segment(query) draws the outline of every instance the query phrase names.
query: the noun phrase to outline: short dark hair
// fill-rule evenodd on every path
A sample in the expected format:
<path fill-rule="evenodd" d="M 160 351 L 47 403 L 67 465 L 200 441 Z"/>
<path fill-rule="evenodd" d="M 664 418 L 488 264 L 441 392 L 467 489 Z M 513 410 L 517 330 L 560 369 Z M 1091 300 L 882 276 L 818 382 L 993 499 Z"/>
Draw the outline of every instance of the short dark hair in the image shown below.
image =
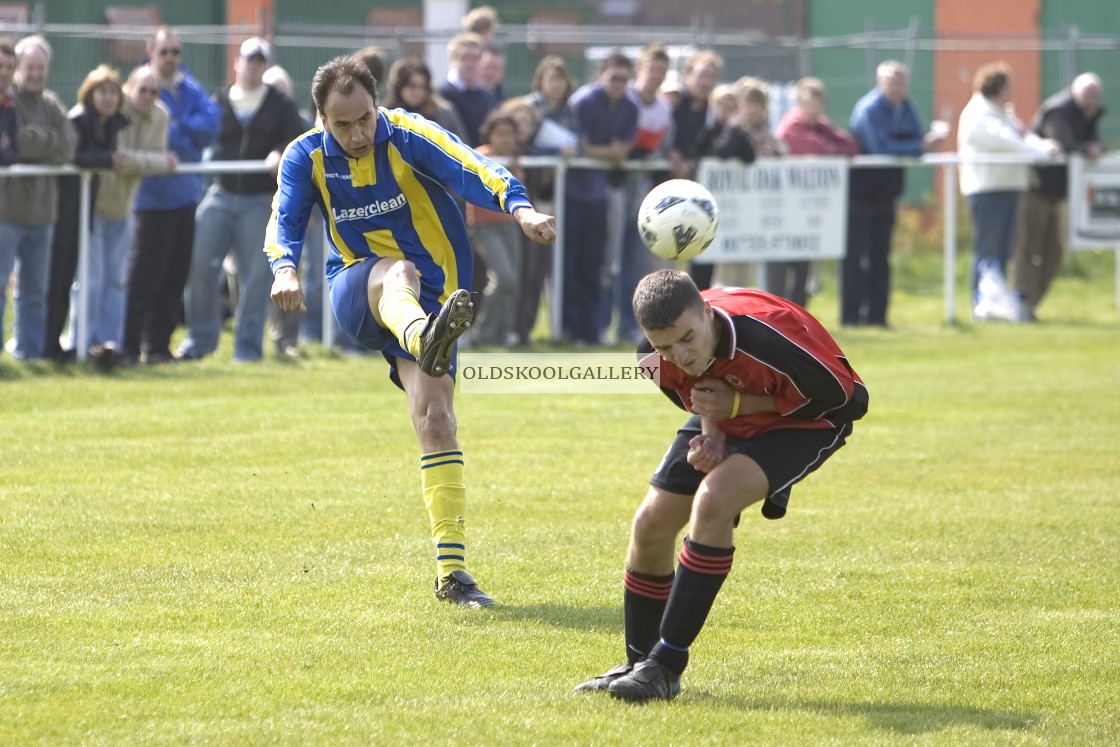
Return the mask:
<path fill-rule="evenodd" d="M 369 69 L 371 74 L 375 80 L 375 85 L 384 79 L 384 56 L 382 51 L 378 47 L 372 46 L 368 46 L 354 53 L 354 56 L 363 62 Z"/>
<path fill-rule="evenodd" d="M 662 269 L 647 275 L 641 280 L 635 290 L 632 301 L 633 312 L 638 325 L 644 330 L 659 330 L 671 328 L 684 312 L 693 309 L 703 312 L 704 302 L 699 290 L 688 274 L 677 270 Z"/>
<path fill-rule="evenodd" d="M 598 68 L 600 74 L 605 71 L 612 68 L 621 67 L 633 72 L 633 63 L 630 58 L 620 51 L 614 51 L 602 60 Z"/>
<path fill-rule="evenodd" d="M 1003 92 L 1010 83 L 1010 67 L 1006 62 L 998 61 L 981 66 L 977 71 L 974 80 L 974 89 L 987 99 L 991 99 Z"/>
<path fill-rule="evenodd" d="M 480 137 L 480 141 L 484 143 L 489 143 L 490 137 L 493 130 L 501 126 L 506 126 L 510 127 L 516 139 L 518 129 L 517 124 L 513 117 L 499 109 L 490 112 L 480 126 L 479 131 Z"/>
<path fill-rule="evenodd" d="M 359 85 L 369 93 L 376 106 L 378 100 L 375 80 L 369 69 L 363 61 L 353 56 L 340 56 L 326 63 L 317 70 L 312 80 L 312 94 L 315 105 L 319 113 L 325 116 L 325 104 L 330 92 L 334 90 L 345 96 L 353 91 L 355 84 Z"/>
<path fill-rule="evenodd" d="M 13 58 L 16 58 L 15 48 L 7 38 L 0 38 L 0 55 Z"/>

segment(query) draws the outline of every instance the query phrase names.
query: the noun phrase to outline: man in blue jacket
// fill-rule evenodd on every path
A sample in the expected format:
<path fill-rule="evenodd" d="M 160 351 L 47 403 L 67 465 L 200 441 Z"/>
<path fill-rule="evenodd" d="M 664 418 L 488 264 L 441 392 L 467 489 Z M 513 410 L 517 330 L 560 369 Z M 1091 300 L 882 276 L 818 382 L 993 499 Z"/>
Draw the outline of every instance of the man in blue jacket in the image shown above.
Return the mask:
<path fill-rule="evenodd" d="M 850 178 L 850 189 L 847 252 L 843 261 L 841 291 L 841 323 L 846 326 L 887 325 L 887 311 L 890 287 L 890 243 L 896 216 L 896 202 L 904 190 L 905 168 L 853 168 Z M 851 115 L 850 130 L 860 145 L 860 153 L 899 156 L 919 156 L 926 150 L 937 146 L 943 138 L 942 134 L 926 133 L 909 94 L 909 71 L 902 63 L 886 60 L 877 67 L 876 87 L 857 102 Z"/>
<path fill-rule="evenodd" d="M 128 304 L 123 352 L 126 358 L 142 358 L 147 364 L 172 361 L 169 344 L 178 316 L 179 306 L 188 275 L 195 228 L 195 209 L 202 196 L 203 178 L 198 173 L 143 177 L 134 205 L 136 220 L 129 260 Z M 169 110 L 168 150 L 176 154 L 181 164 L 201 162 L 203 150 L 214 142 L 220 125 L 220 111 L 202 86 L 181 64 L 182 46 L 178 35 L 170 27 L 161 27 L 150 40 L 148 51 L 152 68 L 160 79 L 160 102 Z"/>
<path fill-rule="evenodd" d="M 332 307 L 342 329 L 366 348 L 380 350 L 390 365 L 390 377 L 406 394 L 421 449 L 420 476 L 435 546 L 437 570 L 435 592 L 438 599 L 472 608 L 494 604 L 466 570 L 464 457 L 457 441 L 453 405 L 456 341 L 471 323 L 471 248 L 462 214 L 448 189 L 479 206 L 511 214 L 529 238 L 543 244 L 555 240 L 554 218 L 534 211 L 522 186 L 508 170 L 465 146 L 459 139 L 433 123 L 399 109 L 388 110 L 377 107 L 376 83 L 365 64 L 352 57 L 340 57 L 320 67 L 312 82 L 312 95 L 324 124 L 295 140 L 283 154 L 272 215 L 264 241 L 275 278 L 271 296 L 282 311 L 299 311 L 306 305 L 297 272 L 310 213 L 317 208 L 325 219 L 330 250 L 327 272 Z"/>

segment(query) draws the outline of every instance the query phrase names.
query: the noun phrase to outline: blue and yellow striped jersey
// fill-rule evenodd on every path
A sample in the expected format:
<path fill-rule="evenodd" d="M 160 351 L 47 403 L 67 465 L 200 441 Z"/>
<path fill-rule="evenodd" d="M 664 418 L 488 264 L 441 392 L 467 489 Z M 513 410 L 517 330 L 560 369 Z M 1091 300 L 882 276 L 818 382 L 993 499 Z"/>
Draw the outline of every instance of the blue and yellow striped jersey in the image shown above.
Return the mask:
<path fill-rule="evenodd" d="M 470 245 L 462 213 L 447 190 L 453 190 L 475 205 L 511 213 L 519 207 L 531 207 L 523 187 L 505 168 L 472 150 L 451 134 L 422 117 L 400 110 L 379 109 L 373 149 L 361 159 L 350 158 L 326 130 L 313 129 L 291 143 L 284 152 L 264 248 L 273 271 L 298 265 L 311 209 L 317 204 L 325 217 L 330 248 L 326 275 L 330 282 L 342 269 L 369 258 L 404 258 L 414 263 L 421 278 L 421 296 L 441 303 L 454 289 L 470 287 L 472 266 Z"/>

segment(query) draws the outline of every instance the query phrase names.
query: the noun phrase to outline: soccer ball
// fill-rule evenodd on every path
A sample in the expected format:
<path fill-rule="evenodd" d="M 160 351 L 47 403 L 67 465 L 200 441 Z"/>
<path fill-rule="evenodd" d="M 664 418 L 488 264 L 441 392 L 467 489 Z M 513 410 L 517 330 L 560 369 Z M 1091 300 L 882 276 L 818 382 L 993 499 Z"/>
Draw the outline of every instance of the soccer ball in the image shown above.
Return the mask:
<path fill-rule="evenodd" d="M 686 260 L 694 258 L 707 248 L 715 238 L 719 222 L 718 207 L 712 194 L 703 186 L 693 181 L 681 179 L 674 179 L 654 187 L 643 200 L 638 213 L 638 228 L 642 239 L 651 252 L 662 258 Z"/>

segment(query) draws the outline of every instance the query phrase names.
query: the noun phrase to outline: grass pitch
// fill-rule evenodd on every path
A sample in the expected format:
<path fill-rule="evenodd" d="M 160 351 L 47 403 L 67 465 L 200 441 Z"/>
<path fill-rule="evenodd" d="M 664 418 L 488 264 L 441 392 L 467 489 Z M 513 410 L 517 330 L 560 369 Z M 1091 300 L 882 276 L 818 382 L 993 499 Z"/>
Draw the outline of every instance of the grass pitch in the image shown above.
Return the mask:
<path fill-rule="evenodd" d="M 894 296 L 894 330 L 838 330 L 835 335 L 870 388 L 871 409 L 841 453 L 794 490 L 789 516 L 769 523 L 752 510 L 737 532 L 736 565 L 699 640 L 677 701 L 639 707 L 570 692 L 574 684 L 621 661 L 621 569 L 632 512 L 682 416 L 660 396 L 469 396 L 457 403 L 470 492 L 469 564 L 501 606 L 484 612 L 455 609 L 433 600 L 431 546 L 418 485 L 417 450 L 402 395 L 387 383 L 382 361 L 314 355 L 304 364 L 233 365 L 227 352 L 201 364 L 99 375 L 88 369 L 0 364 L 0 743 L 641 744 L 1115 744 L 1120 742 L 1120 395 L 1120 323 L 1113 305 L 1112 256 L 1081 256 L 1059 282 L 1037 325 L 941 325 L 938 293 L 908 279 Z M 835 328 L 835 298 L 824 297 L 812 309 Z"/>

